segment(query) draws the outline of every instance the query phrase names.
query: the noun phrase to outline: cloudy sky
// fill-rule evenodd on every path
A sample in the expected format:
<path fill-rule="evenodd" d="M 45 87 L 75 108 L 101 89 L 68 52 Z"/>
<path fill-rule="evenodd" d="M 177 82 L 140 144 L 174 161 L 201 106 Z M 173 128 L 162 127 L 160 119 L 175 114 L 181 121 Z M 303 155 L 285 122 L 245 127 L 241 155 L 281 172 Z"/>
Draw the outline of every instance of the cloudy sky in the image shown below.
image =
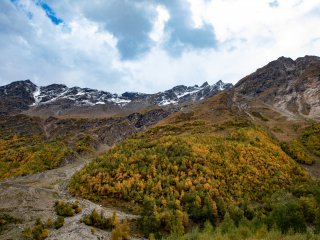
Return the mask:
<path fill-rule="evenodd" d="M 63 1 L 51 0 L 0 0 L 0 86 L 19 79 L 30 79 L 38 85 L 47 85 L 53 83 L 63 83 L 69 86 L 77 86 L 95 88 L 120 93 L 126 91 L 137 91 L 150 93 L 164 90 L 179 84 L 189 85 L 200 84 L 207 80 L 211 85 L 219 80 L 235 83 L 241 78 L 280 56 L 295 58 L 306 55 L 320 55 L 320 1 L 316 0 L 107 0 L 67 0 Z"/>

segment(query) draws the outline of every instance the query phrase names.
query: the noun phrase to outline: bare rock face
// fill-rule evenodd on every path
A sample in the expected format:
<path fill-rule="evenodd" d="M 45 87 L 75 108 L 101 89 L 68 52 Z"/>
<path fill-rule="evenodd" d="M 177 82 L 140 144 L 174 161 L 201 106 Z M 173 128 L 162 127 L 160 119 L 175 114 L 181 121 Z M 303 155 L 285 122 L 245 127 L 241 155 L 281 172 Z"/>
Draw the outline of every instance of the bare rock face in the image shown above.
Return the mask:
<path fill-rule="evenodd" d="M 25 110 L 29 108 L 29 106 L 35 102 L 33 95 L 33 92 L 37 91 L 36 90 L 36 85 L 34 84 L 29 80 L 24 80 L 26 81 L 20 81 L 14 82 L 8 85 L 0 87 L 0 115 L 5 115 L 9 113 L 17 113 L 21 111 L 21 110 Z"/>
<path fill-rule="evenodd" d="M 313 56 L 306 56 L 295 60 L 295 61 L 289 58 L 282 57 L 270 63 L 264 67 L 259 69 L 254 73 L 240 80 L 235 86 L 236 93 L 263 101 L 263 102 L 272 106 L 277 110 L 287 116 L 300 116 L 315 119 L 320 119 L 320 58 Z"/>

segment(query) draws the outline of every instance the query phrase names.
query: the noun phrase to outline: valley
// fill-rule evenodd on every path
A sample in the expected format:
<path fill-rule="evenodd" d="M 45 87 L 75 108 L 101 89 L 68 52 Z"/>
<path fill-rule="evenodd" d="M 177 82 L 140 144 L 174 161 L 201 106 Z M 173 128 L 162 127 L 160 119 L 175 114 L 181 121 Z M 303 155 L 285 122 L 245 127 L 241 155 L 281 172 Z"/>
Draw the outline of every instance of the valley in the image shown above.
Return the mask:
<path fill-rule="evenodd" d="M 0 87 L 1 102 L 0 107 L 0 214 L 7 214 L 18 219 L 15 223 L 7 223 L 0 231 L 0 239 L 20 239 L 24 228 L 32 227 L 38 217 L 43 221 L 58 219 L 54 207 L 56 200 L 71 203 L 78 202 L 81 212 L 65 218 L 63 227 L 42 229 L 43 239 L 115 239 L 117 232 L 130 226 L 130 239 L 203 239 L 215 239 L 235 239 L 233 234 L 240 234 L 242 239 L 308 239 L 319 239 L 320 225 L 320 124 L 320 57 L 306 56 L 295 60 L 281 57 L 240 80 L 235 86 L 221 82 L 211 85 L 205 83 L 200 86 L 178 86 L 166 91 L 154 94 L 126 93 L 119 95 L 101 91 L 55 84 L 43 87 L 37 86 L 30 81 L 19 81 Z M 91 226 L 84 225 L 84 216 L 91 214 Z M 93 209 L 104 211 L 105 219 L 93 213 Z M 111 217 L 116 210 L 119 221 Z"/>

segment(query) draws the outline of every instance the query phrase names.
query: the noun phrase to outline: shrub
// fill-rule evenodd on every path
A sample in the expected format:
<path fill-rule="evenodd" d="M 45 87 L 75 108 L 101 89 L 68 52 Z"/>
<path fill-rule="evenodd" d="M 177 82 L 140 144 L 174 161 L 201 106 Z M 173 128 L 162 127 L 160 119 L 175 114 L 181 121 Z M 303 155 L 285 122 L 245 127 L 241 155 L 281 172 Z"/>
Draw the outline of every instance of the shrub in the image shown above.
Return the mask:
<path fill-rule="evenodd" d="M 116 221 L 117 217 L 115 213 L 114 213 L 113 217 L 109 218 L 106 218 L 103 211 L 99 212 L 101 213 L 99 214 L 96 209 L 94 209 L 89 215 L 85 215 L 80 221 L 89 226 L 92 226 L 100 229 L 107 230 L 113 230 L 111 229 L 115 226 L 114 222 Z"/>
<path fill-rule="evenodd" d="M 57 229 L 61 228 L 64 224 L 64 217 L 60 216 L 59 215 L 54 223 L 55 230 L 56 229 Z"/>
<path fill-rule="evenodd" d="M 46 228 L 52 228 L 54 224 L 55 223 L 53 223 L 51 218 L 48 218 L 46 224 Z"/>
<path fill-rule="evenodd" d="M 76 202 L 72 203 L 68 203 L 61 201 L 56 201 L 55 204 L 55 208 L 56 214 L 60 216 L 67 217 L 73 216 L 78 213 L 81 212 L 81 207 L 80 209 L 79 203 Z"/>
<path fill-rule="evenodd" d="M 129 233 L 130 229 L 127 223 L 127 222 L 123 221 L 125 222 L 119 223 L 121 222 L 115 222 L 115 227 L 112 231 L 112 240 L 125 240 L 129 239 Z"/>
<path fill-rule="evenodd" d="M 0 214 L 0 232 L 4 229 L 6 225 L 13 223 L 17 223 L 21 222 L 21 220 L 11 216 L 12 215 L 4 214 Z"/>
<path fill-rule="evenodd" d="M 25 239 L 42 240 L 48 237 L 49 233 L 49 231 L 45 228 L 45 224 L 42 223 L 40 219 L 37 219 L 35 222 L 34 226 L 31 229 L 30 227 L 23 230 L 22 234 L 22 238 Z"/>

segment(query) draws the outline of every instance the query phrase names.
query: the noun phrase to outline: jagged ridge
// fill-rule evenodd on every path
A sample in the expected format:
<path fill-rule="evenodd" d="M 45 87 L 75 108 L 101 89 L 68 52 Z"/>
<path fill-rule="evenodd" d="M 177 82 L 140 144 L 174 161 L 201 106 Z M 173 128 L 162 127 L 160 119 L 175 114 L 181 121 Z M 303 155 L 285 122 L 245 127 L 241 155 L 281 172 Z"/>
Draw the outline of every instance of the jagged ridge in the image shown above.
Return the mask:
<path fill-rule="evenodd" d="M 110 108 L 117 109 L 118 108 L 136 109 L 151 106 L 164 106 L 172 104 L 176 105 L 183 102 L 197 101 L 216 94 L 221 91 L 231 88 L 232 84 L 226 84 L 221 81 L 217 82 L 216 84 L 210 85 L 206 82 L 199 87 L 198 85 L 188 87 L 183 85 L 180 85 L 166 91 L 153 94 L 148 94 L 133 92 L 126 92 L 120 95 L 88 88 L 72 87 L 70 88 L 62 84 L 55 84 L 39 87 L 34 84 L 29 80 L 17 81 L 5 86 L 0 87 L 0 97 L 4 99 L 12 105 L 11 109 L 16 111 L 29 109 L 30 107 L 34 109 L 38 107 L 40 111 L 48 106 L 59 105 L 63 109 L 75 107 L 87 107 L 99 105 L 106 105 Z M 10 108 L 2 107 L 2 112 L 10 112 Z"/>

